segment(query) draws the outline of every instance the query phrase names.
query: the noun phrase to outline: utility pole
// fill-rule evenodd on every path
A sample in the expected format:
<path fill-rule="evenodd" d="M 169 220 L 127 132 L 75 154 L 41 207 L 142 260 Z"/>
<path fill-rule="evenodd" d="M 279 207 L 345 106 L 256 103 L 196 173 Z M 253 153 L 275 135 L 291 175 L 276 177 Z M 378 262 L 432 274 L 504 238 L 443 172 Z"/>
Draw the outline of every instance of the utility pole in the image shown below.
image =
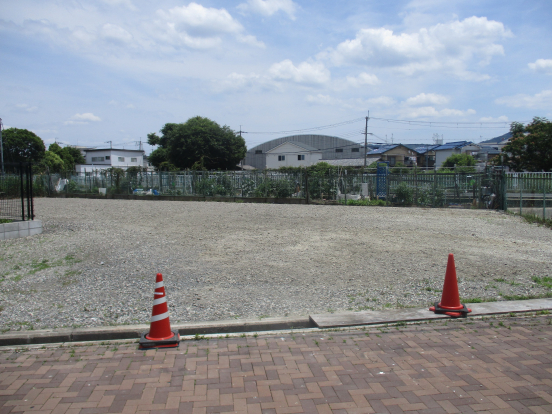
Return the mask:
<path fill-rule="evenodd" d="M 1 166 L 2 176 L 4 173 L 4 168 L 3 149 L 2 133 L 3 125 L 2 120 L 0 117 L 0 154 Z"/>
<path fill-rule="evenodd" d="M 368 114 L 365 118 L 365 138 L 364 157 L 364 168 L 366 168 L 367 164 L 367 142 L 368 128 L 369 112 L 368 110 Z"/>
<path fill-rule="evenodd" d="M 110 145 L 110 149 L 112 149 L 112 141 L 107 141 L 103 143 L 109 143 Z"/>

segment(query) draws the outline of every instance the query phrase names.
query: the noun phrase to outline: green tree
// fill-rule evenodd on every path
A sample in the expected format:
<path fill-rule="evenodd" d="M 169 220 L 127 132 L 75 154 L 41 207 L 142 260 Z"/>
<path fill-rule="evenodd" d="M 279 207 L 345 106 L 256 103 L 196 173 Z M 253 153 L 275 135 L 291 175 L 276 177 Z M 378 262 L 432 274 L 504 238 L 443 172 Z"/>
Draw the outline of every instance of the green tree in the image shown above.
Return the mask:
<path fill-rule="evenodd" d="M 517 122 L 512 123 L 510 129 L 512 137 L 506 146 L 503 147 L 502 152 L 503 163 L 511 169 L 515 171 L 552 171 L 552 122 L 545 118 L 536 117 L 526 126 L 521 123 Z M 500 163 L 500 158 L 494 162 Z"/>
<path fill-rule="evenodd" d="M 45 153 L 45 145 L 41 138 L 32 132 L 25 129 L 9 128 L 2 132 L 4 151 L 4 160 L 7 162 L 29 162 L 38 163 L 43 157 Z"/>
<path fill-rule="evenodd" d="M 41 172 L 60 173 L 64 168 L 64 163 L 60 156 L 59 156 L 54 152 L 49 150 L 44 152 L 44 156 L 38 164 L 37 170 Z"/>
<path fill-rule="evenodd" d="M 62 148 L 57 143 L 53 143 L 49 146 L 48 150 L 54 153 L 60 157 L 64 163 L 63 170 L 70 171 L 76 170 L 75 169 L 76 164 L 84 164 L 85 160 L 80 150 L 76 148 L 67 146 Z"/>
<path fill-rule="evenodd" d="M 475 172 L 474 166 L 476 165 L 476 161 L 473 156 L 464 153 L 462 154 L 453 154 L 444 160 L 441 166 L 441 170 L 447 170 L 450 168 L 456 167 L 455 172 Z"/>
<path fill-rule="evenodd" d="M 148 143 L 159 147 L 150 154 L 149 160 L 157 169 L 162 163 L 167 162 L 180 169 L 223 169 L 234 170 L 239 162 L 245 157 L 246 151 L 245 140 L 239 136 L 227 126 L 222 126 L 207 118 L 198 116 L 190 119 L 184 123 L 168 123 L 160 130 L 161 137 L 154 133 L 148 134 Z"/>

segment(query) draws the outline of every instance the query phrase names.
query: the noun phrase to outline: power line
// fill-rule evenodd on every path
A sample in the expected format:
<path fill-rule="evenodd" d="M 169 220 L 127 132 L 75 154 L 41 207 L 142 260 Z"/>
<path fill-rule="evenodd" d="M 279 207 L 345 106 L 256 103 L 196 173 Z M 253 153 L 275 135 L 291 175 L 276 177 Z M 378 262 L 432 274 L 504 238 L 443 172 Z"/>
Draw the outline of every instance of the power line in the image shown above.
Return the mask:
<path fill-rule="evenodd" d="M 250 132 L 241 131 L 241 133 L 262 134 L 280 134 L 299 133 L 311 131 L 315 131 L 332 128 L 336 127 L 351 124 L 365 119 L 363 117 L 355 119 L 338 123 L 316 127 L 295 130 L 279 131 L 269 132 L 271 131 L 248 131 Z"/>

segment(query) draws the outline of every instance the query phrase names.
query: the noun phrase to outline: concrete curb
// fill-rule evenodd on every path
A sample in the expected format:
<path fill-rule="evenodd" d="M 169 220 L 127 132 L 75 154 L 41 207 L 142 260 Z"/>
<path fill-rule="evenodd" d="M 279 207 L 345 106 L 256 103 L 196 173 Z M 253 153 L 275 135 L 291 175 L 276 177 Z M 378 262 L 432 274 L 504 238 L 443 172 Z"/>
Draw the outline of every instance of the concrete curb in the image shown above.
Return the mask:
<path fill-rule="evenodd" d="M 248 332 L 278 331 L 295 329 L 316 328 L 322 329 L 331 328 L 344 328 L 350 326 L 362 326 L 404 322 L 416 322 L 430 320 L 451 318 L 445 315 L 437 315 L 427 309 L 392 309 L 384 311 L 368 311 L 313 315 L 301 318 L 275 318 L 205 322 L 171 326 L 172 330 L 177 330 L 183 336 L 213 334 L 224 334 Z M 111 327 L 98 327 L 75 329 L 58 329 L 29 331 L 0 334 L 0 346 L 78 342 L 134 339 L 138 340 L 143 332 L 148 332 L 150 325 L 126 325 Z M 514 313 L 521 313 L 552 310 L 552 298 L 466 304 L 472 311 L 468 317 Z"/>
<path fill-rule="evenodd" d="M 70 342 L 99 341 L 112 340 L 134 339 L 138 340 L 143 332 L 149 332 L 150 325 L 128 325 L 109 327 L 97 327 L 74 329 L 67 328 L 46 330 L 38 330 L 0 334 L 0 346 L 6 346 L 36 344 L 44 344 Z M 300 329 L 314 327 L 307 316 L 303 318 L 275 318 L 221 321 L 197 323 L 178 325 L 171 324 L 172 330 L 178 330 L 181 335 L 225 334 L 229 333 Z"/>

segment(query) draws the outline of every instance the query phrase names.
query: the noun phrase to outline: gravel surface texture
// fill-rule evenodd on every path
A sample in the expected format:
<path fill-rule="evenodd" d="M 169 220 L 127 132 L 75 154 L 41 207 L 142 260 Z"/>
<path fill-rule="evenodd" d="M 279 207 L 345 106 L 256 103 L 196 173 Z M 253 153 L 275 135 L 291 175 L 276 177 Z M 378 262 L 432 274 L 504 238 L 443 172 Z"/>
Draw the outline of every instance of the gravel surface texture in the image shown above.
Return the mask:
<path fill-rule="evenodd" d="M 410 306 L 421 307 L 440 300 L 448 254 L 454 253 L 461 297 L 465 303 L 472 299 L 509 299 L 513 296 L 546 295 L 552 293 L 546 282 L 552 273 L 552 230 L 528 224 L 519 218 L 494 211 L 476 210 L 195 202 L 79 199 L 35 199 L 36 218 L 43 220 L 44 234 L 0 242 L 0 333 L 17 330 L 150 323 L 155 274 L 163 272 L 172 324 L 228 319 L 292 316 L 347 310 L 379 309 Z"/>

